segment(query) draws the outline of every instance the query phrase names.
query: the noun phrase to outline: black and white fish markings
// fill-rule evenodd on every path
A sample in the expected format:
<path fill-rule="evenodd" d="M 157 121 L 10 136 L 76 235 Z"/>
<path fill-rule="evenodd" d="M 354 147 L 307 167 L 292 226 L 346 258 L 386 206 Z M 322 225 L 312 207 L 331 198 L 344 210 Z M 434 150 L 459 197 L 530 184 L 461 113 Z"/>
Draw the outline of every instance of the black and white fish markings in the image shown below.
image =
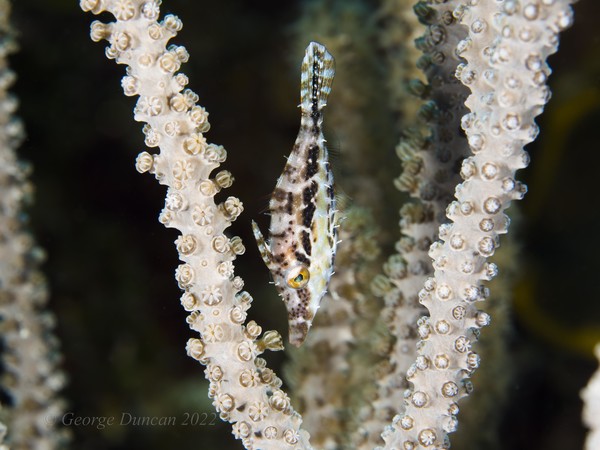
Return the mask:
<path fill-rule="evenodd" d="M 301 85 L 301 121 L 299 133 L 293 148 L 273 193 L 269 205 L 271 220 L 269 238 L 267 243 L 256 224 L 252 222 L 253 230 L 262 257 L 272 274 L 276 286 L 287 307 L 289 326 L 289 341 L 299 347 L 304 341 L 327 288 L 332 274 L 337 242 L 337 228 L 335 224 L 335 202 L 332 173 L 328 161 L 328 155 L 322 130 L 323 110 L 330 92 L 335 72 L 333 58 L 322 44 L 311 42 L 307 48 L 302 64 Z"/>

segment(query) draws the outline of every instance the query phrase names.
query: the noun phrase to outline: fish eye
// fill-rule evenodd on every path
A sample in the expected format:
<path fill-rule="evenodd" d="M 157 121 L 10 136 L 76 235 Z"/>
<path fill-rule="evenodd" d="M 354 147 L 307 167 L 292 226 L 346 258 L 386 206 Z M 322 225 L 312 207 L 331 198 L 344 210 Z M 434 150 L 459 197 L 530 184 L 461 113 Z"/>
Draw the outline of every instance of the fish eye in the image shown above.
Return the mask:
<path fill-rule="evenodd" d="M 299 289 L 303 287 L 308 283 L 310 276 L 309 269 L 305 266 L 298 266 L 289 270 L 286 277 L 286 282 L 289 287 L 295 289 Z"/>

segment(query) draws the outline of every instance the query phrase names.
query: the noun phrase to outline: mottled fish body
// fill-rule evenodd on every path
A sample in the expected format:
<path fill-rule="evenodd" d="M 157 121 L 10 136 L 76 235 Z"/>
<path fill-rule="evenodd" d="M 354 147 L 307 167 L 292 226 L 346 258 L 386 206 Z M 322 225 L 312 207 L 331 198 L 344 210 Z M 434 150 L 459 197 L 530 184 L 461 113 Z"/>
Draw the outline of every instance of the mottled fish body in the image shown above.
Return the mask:
<path fill-rule="evenodd" d="M 333 58 L 322 44 L 311 42 L 307 48 L 302 64 L 301 87 L 301 122 L 298 137 L 276 186 L 269 204 L 271 219 L 268 242 L 264 239 L 256 223 L 251 223 L 262 257 L 272 274 L 276 286 L 286 305 L 288 313 L 290 342 L 299 347 L 304 341 L 327 288 L 332 274 L 337 242 L 335 219 L 335 202 L 332 173 L 328 161 L 328 155 L 322 130 L 323 110 L 330 92 L 335 71 Z"/>

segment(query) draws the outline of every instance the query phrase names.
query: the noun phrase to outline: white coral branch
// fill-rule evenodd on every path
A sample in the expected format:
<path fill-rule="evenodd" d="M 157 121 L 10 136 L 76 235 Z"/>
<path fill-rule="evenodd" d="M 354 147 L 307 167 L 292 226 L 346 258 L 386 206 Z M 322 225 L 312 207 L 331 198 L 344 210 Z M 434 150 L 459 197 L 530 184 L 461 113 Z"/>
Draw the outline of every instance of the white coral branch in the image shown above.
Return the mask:
<path fill-rule="evenodd" d="M 584 402 L 583 417 L 584 422 L 590 430 L 585 443 L 585 450 L 594 450 L 600 448 L 600 368 L 594 374 L 586 387 L 582 390 L 581 395 Z M 594 352 L 600 363 L 600 344 L 597 344 Z"/>
<path fill-rule="evenodd" d="M 467 64 L 459 66 L 456 76 L 473 91 L 466 103 L 472 112 L 464 117 L 462 121 L 473 155 L 464 161 L 461 172 L 465 181 L 456 188 L 456 200 L 447 207 L 447 215 L 452 223 L 441 226 L 439 232 L 440 241 L 433 244 L 430 251 L 435 271 L 434 277 L 427 280 L 420 296 L 421 302 L 430 310 L 430 317 L 421 319 L 419 326 L 420 341 L 417 359 L 407 376 L 414 386 L 407 395 L 406 410 L 385 433 L 386 448 L 449 447 L 448 435 L 457 428 L 458 400 L 471 392 L 470 374 L 480 365 L 479 357 L 471 348 L 481 329 L 491 321 L 489 315 L 475 307 L 490 294 L 480 282 L 494 278 L 498 267 L 488 261 L 499 244 L 499 235 L 507 232 L 509 220 L 504 211 L 512 200 L 523 198 L 525 187 L 514 178 L 516 170 L 527 166 L 528 158 L 523 146 L 535 139 L 538 130 L 534 120 L 550 97 L 546 82 L 549 71 L 545 61 L 558 48 L 558 32 L 571 25 L 571 9 L 567 0 L 547 0 L 533 4 L 510 0 L 500 3 L 493 1 L 469 1 L 470 8 L 462 21 L 469 26 L 469 37 L 458 45 L 458 53 L 467 60 Z M 454 12 L 459 16 L 465 12 L 463 7 Z"/>
<path fill-rule="evenodd" d="M 182 233 L 175 243 L 182 263 L 175 272 L 177 283 L 185 291 L 180 301 L 189 314 L 187 321 L 190 327 L 199 333 L 201 337 L 188 339 L 187 354 L 206 365 L 205 375 L 210 382 L 209 395 L 222 419 L 233 423 L 233 434 L 249 449 L 309 449 L 308 433 L 300 429 L 301 417 L 294 411 L 286 394 L 280 389 L 282 382 L 258 355 L 266 349 L 276 350 L 283 347 L 278 333 L 268 332 L 260 339 L 262 328 L 252 321 L 244 325 L 252 297 L 244 291 L 242 278 L 234 276 L 232 261 L 246 250 L 238 237 L 229 238 L 223 233 L 244 209 L 238 198 L 230 197 L 218 206 L 214 200 L 215 194 L 233 183 L 230 172 L 220 171 L 211 179 L 210 174 L 227 158 L 224 147 L 208 143 L 202 134 L 209 129 L 208 115 L 204 108 L 196 104 L 198 96 L 186 87 L 188 78 L 177 70 L 189 58 L 185 47 L 166 44 L 182 27 L 181 20 L 169 14 L 159 23 L 159 1 L 129 0 L 81 0 L 82 9 L 96 13 L 110 11 L 118 20 L 108 24 L 93 22 L 91 29 L 92 40 L 107 39 L 111 45 L 105 50 L 108 57 L 128 66 L 122 85 L 126 95 L 139 97 L 134 111 L 136 120 L 143 121 L 146 146 L 160 149 L 160 154 L 140 153 L 136 163 L 137 171 L 153 173 L 160 183 L 168 186 L 165 205 L 158 219 L 166 226 L 178 229 Z"/>

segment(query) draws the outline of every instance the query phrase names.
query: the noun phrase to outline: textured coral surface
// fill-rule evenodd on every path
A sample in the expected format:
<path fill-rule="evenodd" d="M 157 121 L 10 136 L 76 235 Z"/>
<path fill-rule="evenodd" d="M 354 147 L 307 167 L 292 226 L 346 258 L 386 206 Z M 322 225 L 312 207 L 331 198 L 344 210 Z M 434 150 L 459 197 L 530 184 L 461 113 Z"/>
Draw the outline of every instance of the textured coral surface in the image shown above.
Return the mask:
<path fill-rule="evenodd" d="M 33 226 L 50 257 L 45 265 L 52 288 L 51 306 L 56 310 L 70 383 L 65 395 L 77 416 L 142 416 L 177 417 L 178 426 L 70 426 L 78 448 L 241 448 L 231 435 L 231 426 L 215 419 L 201 367 L 183 349 L 191 333 L 185 322 L 186 313 L 179 303 L 180 291 L 172 275 L 179 262 L 173 245 L 178 233 L 164 228 L 156 219 L 163 205 L 164 188 L 150 176 L 135 173 L 135 156 L 145 149 L 140 126 L 131 119 L 135 101 L 123 96 L 119 84 L 125 68 L 105 61 L 103 44 L 92 44 L 88 36 L 91 16 L 80 11 L 72 1 L 17 0 L 14 10 L 21 51 L 10 60 L 19 77 L 16 86 L 28 135 L 21 151 L 35 166 L 36 203 L 31 212 Z M 590 358 L 593 340 L 599 340 L 596 283 L 598 244 L 592 225 L 599 219 L 595 203 L 599 112 L 600 98 L 596 80 L 600 72 L 596 2 L 581 2 L 575 6 L 576 25 L 562 36 L 560 52 L 551 59 L 553 97 L 539 123 L 542 131 L 536 143 L 528 147 L 533 163 L 518 175 L 531 189 L 522 203 L 525 226 L 518 236 L 524 247 L 523 276 L 517 291 L 510 347 L 513 368 L 520 372 L 505 394 L 510 404 L 502 419 L 502 448 L 537 449 L 581 448 L 584 432 L 579 417 L 581 407 L 577 394 L 597 366 Z M 297 132 L 298 65 L 302 53 L 294 54 L 289 30 L 298 18 L 299 2 L 250 2 L 239 0 L 206 3 L 169 0 L 162 11 L 179 15 L 185 25 L 173 43 L 185 45 L 191 56 L 184 70 L 210 117 L 210 140 L 226 147 L 229 156 L 220 169 L 232 172 L 237 180 L 226 193 L 216 195 L 219 203 L 234 195 L 244 202 L 244 211 L 228 231 L 243 238 L 247 252 L 236 259 L 236 270 L 255 299 L 249 316 L 265 329 L 287 330 L 285 311 L 251 242 L 250 219 L 258 219 L 264 229 L 269 219 L 260 215 Z M 345 144 L 332 131 L 329 140 L 343 160 Z M 268 355 L 269 366 L 279 367 L 283 354 Z M 390 205 L 391 222 L 397 223 L 399 205 Z M 389 158 L 396 158 L 394 148 L 389 148 Z"/>

